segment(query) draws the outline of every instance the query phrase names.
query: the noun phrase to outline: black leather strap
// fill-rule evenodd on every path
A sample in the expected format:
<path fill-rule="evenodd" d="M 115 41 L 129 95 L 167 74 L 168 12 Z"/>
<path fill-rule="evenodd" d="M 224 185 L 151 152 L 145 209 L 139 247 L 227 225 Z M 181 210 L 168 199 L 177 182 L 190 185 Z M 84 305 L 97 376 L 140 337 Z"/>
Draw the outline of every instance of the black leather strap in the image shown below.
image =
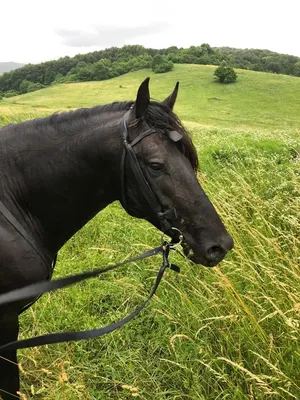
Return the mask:
<path fill-rule="evenodd" d="M 43 293 L 60 289 L 89 278 L 94 277 L 100 274 L 114 269 L 122 265 L 158 254 L 162 252 L 163 258 L 162 266 L 159 271 L 154 285 L 146 301 L 133 312 L 129 315 L 121 320 L 105 327 L 86 331 L 63 332 L 43 335 L 31 338 L 8 343 L 0 347 L 0 354 L 4 351 L 13 350 L 30 347 L 63 342 L 68 341 L 75 341 L 85 339 L 89 339 L 102 336 L 115 330 L 121 327 L 132 319 L 143 310 L 155 293 L 163 276 L 165 269 L 169 266 L 173 271 L 179 272 L 179 268 L 175 265 L 169 264 L 168 257 L 170 249 L 170 244 L 165 243 L 161 246 L 150 250 L 136 257 L 103 269 L 98 269 L 80 274 L 74 275 L 49 282 L 42 282 L 24 287 L 4 294 L 0 296 L 0 305 L 6 304 L 33 296 L 40 295 Z"/>
<path fill-rule="evenodd" d="M 153 256 L 162 252 L 162 246 L 159 246 L 131 259 L 109 266 L 105 268 L 99 268 L 94 270 L 88 271 L 81 273 L 72 275 L 62 278 L 56 280 L 48 281 L 44 281 L 25 286 L 25 287 L 13 290 L 4 294 L 0 295 L 0 306 L 13 303 L 18 301 L 30 299 L 33 297 L 39 296 L 45 293 L 58 290 L 80 282 L 84 280 L 92 278 L 104 273 L 115 269 L 126 264 L 142 259 L 147 258 Z"/>
<path fill-rule="evenodd" d="M 1 200 L 0 201 L 0 211 L 6 219 L 19 233 L 29 244 L 41 258 L 44 262 L 47 268 L 48 272 L 49 279 L 51 278 L 53 270 L 51 267 L 51 263 L 49 263 L 41 252 L 33 239 L 23 227 L 11 213 Z"/>
<path fill-rule="evenodd" d="M 160 221 L 163 233 L 169 231 L 173 228 L 169 221 L 170 220 L 177 218 L 177 214 L 176 209 L 172 208 L 165 211 L 162 210 L 162 207 L 152 190 L 143 173 L 133 148 L 135 145 L 151 134 L 155 133 L 155 130 L 151 129 L 148 130 L 138 136 L 130 143 L 128 142 L 127 115 L 125 114 L 121 127 L 121 132 L 124 148 L 121 160 L 121 201 L 124 208 L 128 209 L 128 204 L 126 196 L 125 183 L 125 167 L 126 157 L 128 157 L 128 161 L 138 185 L 139 188 L 153 213 L 157 216 Z"/>

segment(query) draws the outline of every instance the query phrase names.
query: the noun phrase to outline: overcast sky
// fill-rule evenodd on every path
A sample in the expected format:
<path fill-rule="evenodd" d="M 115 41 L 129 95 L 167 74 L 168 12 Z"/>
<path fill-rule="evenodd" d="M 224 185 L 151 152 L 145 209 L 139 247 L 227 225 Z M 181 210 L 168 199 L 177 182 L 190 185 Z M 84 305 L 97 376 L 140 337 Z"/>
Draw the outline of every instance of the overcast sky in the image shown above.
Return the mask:
<path fill-rule="evenodd" d="M 79 53 L 85 53 L 113 46 L 121 46 L 125 44 L 140 44 L 147 47 L 162 48 L 171 46 L 186 47 L 208 43 L 212 46 L 226 46 L 242 48 L 260 48 L 300 56 L 300 0 L 247 0 L 213 0 L 209 1 L 175 0 L 152 0 L 148 1 L 138 0 L 71 0 L 1 0 L 0 9 L 0 61 L 11 61 L 27 63 L 35 63 L 58 58 L 66 55 L 73 56 Z"/>

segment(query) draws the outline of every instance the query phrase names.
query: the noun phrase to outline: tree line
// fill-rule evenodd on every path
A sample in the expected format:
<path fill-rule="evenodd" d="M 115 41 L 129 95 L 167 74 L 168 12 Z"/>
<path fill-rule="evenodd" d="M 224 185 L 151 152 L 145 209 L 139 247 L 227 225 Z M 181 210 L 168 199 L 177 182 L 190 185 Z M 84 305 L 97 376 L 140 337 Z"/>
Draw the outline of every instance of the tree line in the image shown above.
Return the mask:
<path fill-rule="evenodd" d="M 268 50 L 250 49 L 238 49 L 226 47 L 213 48 L 208 44 L 204 43 L 199 46 L 192 46 L 188 48 L 179 48 L 175 46 L 164 49 L 152 49 L 137 45 L 128 45 L 120 48 L 114 47 L 85 54 L 79 54 L 74 57 L 64 57 L 57 60 L 45 62 L 40 64 L 28 64 L 23 67 L 4 74 L 0 78 L 0 95 L 7 97 L 34 91 L 53 84 L 62 83 L 104 80 L 119 76 L 128 72 L 151 67 L 155 73 L 167 72 L 173 68 L 174 63 L 220 65 L 224 60 L 230 67 L 291 75 L 300 77 L 300 57 L 276 53 Z"/>

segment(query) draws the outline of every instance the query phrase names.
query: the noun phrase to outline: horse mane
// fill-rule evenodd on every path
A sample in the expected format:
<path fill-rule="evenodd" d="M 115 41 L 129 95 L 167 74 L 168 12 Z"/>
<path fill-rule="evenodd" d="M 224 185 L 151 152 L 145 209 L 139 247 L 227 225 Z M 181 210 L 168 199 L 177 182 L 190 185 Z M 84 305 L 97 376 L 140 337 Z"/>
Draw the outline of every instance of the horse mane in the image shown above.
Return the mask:
<path fill-rule="evenodd" d="M 125 101 L 123 102 L 115 102 L 103 105 L 99 105 L 89 108 L 79 108 L 79 109 L 62 112 L 55 113 L 50 116 L 40 119 L 52 123 L 72 123 L 77 121 L 81 121 L 83 119 L 87 119 L 90 117 L 94 117 L 101 116 L 101 114 L 106 113 L 120 112 L 124 111 L 129 110 L 134 102 Z"/>

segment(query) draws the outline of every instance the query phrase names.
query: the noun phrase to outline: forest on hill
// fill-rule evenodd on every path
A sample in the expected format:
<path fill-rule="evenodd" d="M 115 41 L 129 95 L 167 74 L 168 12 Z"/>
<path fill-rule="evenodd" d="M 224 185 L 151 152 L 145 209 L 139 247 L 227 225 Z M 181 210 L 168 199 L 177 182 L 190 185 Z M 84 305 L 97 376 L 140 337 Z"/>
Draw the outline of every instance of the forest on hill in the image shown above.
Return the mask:
<path fill-rule="evenodd" d="M 172 69 L 174 63 L 185 64 L 219 65 L 224 59 L 230 67 L 297 76 L 300 77 L 300 58 L 295 56 L 281 54 L 267 50 L 253 49 L 238 49 L 226 47 L 214 48 L 205 42 L 199 46 L 192 46 L 188 48 L 179 48 L 175 46 L 164 49 L 156 49 L 146 48 L 140 45 L 128 45 L 120 48 L 114 47 L 85 54 L 79 54 L 74 57 L 63 57 L 59 59 L 38 64 L 28 64 L 18 69 L 3 74 L 0 78 L 0 96 L 10 97 L 40 89 L 53 84 L 62 83 L 106 80 L 129 72 L 151 67 L 155 73 L 166 72 Z"/>

